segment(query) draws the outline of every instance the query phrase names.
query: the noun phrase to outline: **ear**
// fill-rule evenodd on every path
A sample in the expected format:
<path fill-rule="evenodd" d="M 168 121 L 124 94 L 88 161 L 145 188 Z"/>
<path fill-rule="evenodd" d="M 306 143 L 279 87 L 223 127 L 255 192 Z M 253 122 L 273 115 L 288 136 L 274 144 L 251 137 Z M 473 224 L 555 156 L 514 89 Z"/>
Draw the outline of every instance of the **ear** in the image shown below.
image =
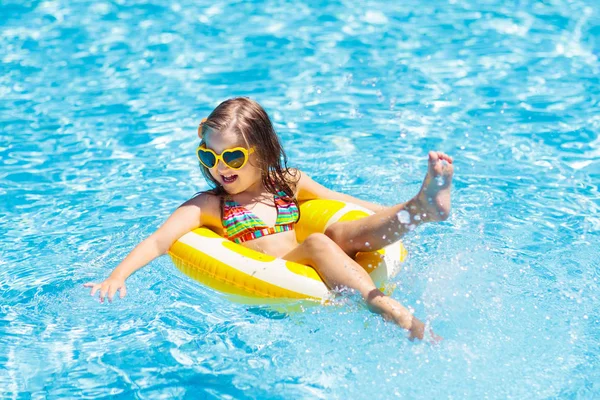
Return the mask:
<path fill-rule="evenodd" d="M 198 136 L 201 140 L 203 137 L 203 128 L 204 124 L 207 120 L 207 118 L 203 118 L 201 121 L 201 122 L 198 127 Z"/>

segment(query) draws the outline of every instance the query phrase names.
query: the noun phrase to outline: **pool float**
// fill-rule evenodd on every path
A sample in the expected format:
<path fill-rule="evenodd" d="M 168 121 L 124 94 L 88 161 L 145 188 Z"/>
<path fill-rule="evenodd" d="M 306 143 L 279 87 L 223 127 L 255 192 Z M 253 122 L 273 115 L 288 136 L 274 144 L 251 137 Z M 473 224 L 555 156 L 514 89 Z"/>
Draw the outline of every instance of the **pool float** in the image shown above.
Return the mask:
<path fill-rule="evenodd" d="M 258 304 L 284 300 L 298 300 L 305 299 L 323 301 L 329 299 L 329 290 L 315 270 L 309 266 L 288 261 L 261 253 L 230 241 L 207 228 L 201 227 L 186 234 L 173 244 L 169 251 L 172 261 L 184 274 L 205 285 L 226 294 L 233 300 L 249 304 Z M 339 201 L 318 199 L 300 203 L 300 219 L 295 228 L 298 242 L 302 242 L 309 234 L 316 232 L 324 232 L 327 227 L 338 221 L 347 221 L 360 219 L 373 213 L 368 210 L 356 205 Z M 378 287 L 388 293 L 392 290 L 391 286 L 386 286 L 389 280 L 399 272 L 401 263 L 406 258 L 407 252 L 401 242 L 396 242 L 376 251 L 358 253 L 355 259 L 370 275 Z"/>

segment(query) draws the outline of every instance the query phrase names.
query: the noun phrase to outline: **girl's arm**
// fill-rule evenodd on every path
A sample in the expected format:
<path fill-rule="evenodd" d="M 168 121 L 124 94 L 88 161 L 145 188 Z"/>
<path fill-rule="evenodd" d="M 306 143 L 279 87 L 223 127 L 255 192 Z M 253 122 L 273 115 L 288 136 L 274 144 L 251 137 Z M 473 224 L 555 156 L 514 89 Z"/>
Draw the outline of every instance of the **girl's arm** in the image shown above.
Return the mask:
<path fill-rule="evenodd" d="M 305 173 L 298 170 L 300 177 L 296 185 L 296 195 L 299 202 L 314 199 L 327 199 L 338 200 L 358 205 L 375 212 L 381 211 L 387 208 L 387 207 L 359 199 L 349 195 L 333 191 L 321 185 L 313 180 Z"/>
<path fill-rule="evenodd" d="M 85 283 L 84 287 L 91 287 L 92 297 L 100 289 L 100 301 L 103 302 L 107 294 L 110 302 L 118 290 L 122 299 L 126 294 L 125 280 L 133 273 L 146 265 L 156 258 L 166 253 L 175 241 L 188 232 L 202 225 L 212 225 L 213 214 L 211 210 L 214 206 L 215 198 L 204 193 L 189 200 L 180 206 L 165 222 L 159 229 L 136 246 L 114 270 L 106 280 L 99 284 L 92 282 Z M 202 209 L 208 212 L 201 212 Z"/>

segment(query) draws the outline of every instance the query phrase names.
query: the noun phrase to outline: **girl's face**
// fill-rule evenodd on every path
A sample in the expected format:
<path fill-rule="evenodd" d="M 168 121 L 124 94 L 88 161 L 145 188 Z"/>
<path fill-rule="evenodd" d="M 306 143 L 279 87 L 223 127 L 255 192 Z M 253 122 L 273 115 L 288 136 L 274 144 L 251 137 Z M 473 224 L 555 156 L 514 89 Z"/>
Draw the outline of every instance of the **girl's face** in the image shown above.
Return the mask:
<path fill-rule="evenodd" d="M 218 161 L 217 165 L 209 170 L 214 179 L 221 184 L 226 191 L 230 194 L 237 194 L 245 191 L 249 189 L 253 189 L 262 182 L 261 177 L 261 171 L 257 166 L 257 157 L 256 153 L 251 153 L 247 163 L 241 168 L 236 170 L 228 167 L 222 160 Z M 207 129 L 204 135 L 206 148 L 214 151 L 217 155 L 221 155 L 224 150 L 239 147 L 248 149 L 246 144 L 243 138 L 232 132 L 220 132 Z"/>

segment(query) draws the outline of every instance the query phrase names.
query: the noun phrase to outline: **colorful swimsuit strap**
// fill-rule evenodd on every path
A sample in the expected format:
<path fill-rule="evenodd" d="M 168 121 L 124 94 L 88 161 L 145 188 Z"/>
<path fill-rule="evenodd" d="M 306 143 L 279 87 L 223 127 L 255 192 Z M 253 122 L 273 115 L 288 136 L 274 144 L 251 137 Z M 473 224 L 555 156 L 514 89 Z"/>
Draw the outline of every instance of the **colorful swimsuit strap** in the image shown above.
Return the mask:
<path fill-rule="evenodd" d="M 226 237 L 234 242 L 239 243 L 254 239 L 271 234 L 281 232 L 292 230 L 299 217 L 299 212 L 296 204 L 292 201 L 281 198 L 286 196 L 284 192 L 280 191 L 274 197 L 274 201 L 277 211 L 277 219 L 274 227 L 267 226 L 261 219 L 248 209 L 232 199 L 229 195 L 223 199 L 222 218 L 222 222 Z"/>

